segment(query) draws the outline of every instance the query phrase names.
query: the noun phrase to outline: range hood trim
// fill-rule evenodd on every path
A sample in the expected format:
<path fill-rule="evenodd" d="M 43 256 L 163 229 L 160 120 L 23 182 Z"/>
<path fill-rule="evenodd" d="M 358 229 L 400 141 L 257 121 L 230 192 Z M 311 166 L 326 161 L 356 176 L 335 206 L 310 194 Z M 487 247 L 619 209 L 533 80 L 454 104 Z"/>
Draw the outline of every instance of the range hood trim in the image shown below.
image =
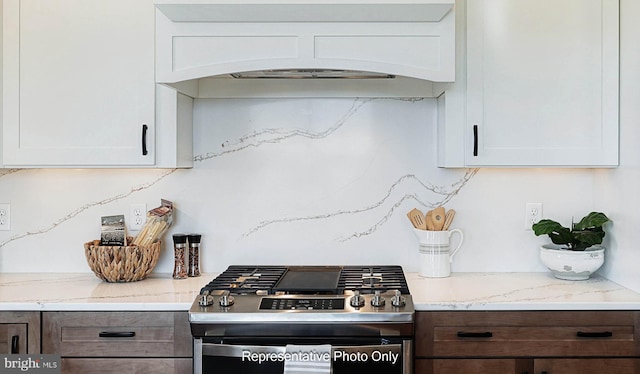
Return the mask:
<path fill-rule="evenodd" d="M 232 73 L 229 75 L 235 79 L 394 79 L 396 76 L 392 74 L 371 72 L 359 70 L 329 69 L 274 69 L 272 70 L 257 70 Z"/>
<path fill-rule="evenodd" d="M 266 0 L 235 1 L 193 0 L 181 2 L 177 0 L 156 1 L 156 7 L 169 19 L 174 22 L 437 22 L 443 19 L 454 6 L 455 0 L 409 0 L 401 2 L 387 0 L 383 1 L 367 0 L 352 0 L 348 2 L 295 0 L 264 1 Z"/>

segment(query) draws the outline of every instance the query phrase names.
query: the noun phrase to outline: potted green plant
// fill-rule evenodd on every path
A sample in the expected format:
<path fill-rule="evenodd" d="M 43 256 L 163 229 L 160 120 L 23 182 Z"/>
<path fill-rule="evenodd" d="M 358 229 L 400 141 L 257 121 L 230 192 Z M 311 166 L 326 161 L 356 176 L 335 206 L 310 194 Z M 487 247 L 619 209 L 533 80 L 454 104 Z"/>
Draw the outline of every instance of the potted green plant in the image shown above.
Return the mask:
<path fill-rule="evenodd" d="M 576 223 L 572 223 L 570 229 L 553 220 L 544 219 L 532 225 L 535 236 L 548 235 L 553 244 L 547 244 L 540 247 L 540 254 L 541 260 L 552 272 L 556 278 L 570 280 L 584 280 L 589 278 L 591 274 L 600 268 L 604 262 L 604 248 L 601 244 L 605 236 L 604 225 L 611 221 L 603 212 L 591 212 Z"/>

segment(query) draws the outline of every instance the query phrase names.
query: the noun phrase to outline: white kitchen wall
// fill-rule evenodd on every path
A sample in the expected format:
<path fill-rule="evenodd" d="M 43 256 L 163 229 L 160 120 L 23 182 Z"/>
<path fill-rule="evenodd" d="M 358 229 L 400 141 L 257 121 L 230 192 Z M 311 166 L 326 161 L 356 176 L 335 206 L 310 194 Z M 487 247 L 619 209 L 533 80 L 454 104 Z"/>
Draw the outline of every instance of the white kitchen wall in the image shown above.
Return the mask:
<path fill-rule="evenodd" d="M 615 169 L 594 171 L 594 192 L 596 208 L 608 212 L 615 221 L 610 228 L 608 256 L 601 273 L 615 281 L 640 292 L 640 244 L 638 244 L 638 229 L 640 225 L 640 215 L 636 209 L 640 208 L 640 148 L 638 144 L 640 137 L 640 52 L 636 42 L 640 36 L 640 27 L 637 21 L 640 11 L 640 2 L 631 0 L 622 0 L 620 13 L 621 43 L 620 59 L 621 63 L 620 98 L 620 167 Z"/>
<path fill-rule="evenodd" d="M 596 209 L 606 212 L 614 221 L 606 241 L 609 257 L 601 273 L 626 286 L 640 292 L 640 277 L 635 267 L 640 263 L 640 251 L 635 244 L 635 227 L 640 226 L 640 216 L 632 209 L 638 205 L 637 187 L 640 182 L 640 151 L 635 143 L 639 136 L 640 57 L 634 41 L 640 38 L 640 26 L 632 20 L 640 16 L 640 3 L 622 0 L 621 167 L 609 170 L 567 169 L 441 169 L 436 167 L 435 101 L 428 99 L 238 99 L 197 101 L 194 113 L 194 152 L 196 159 L 192 170 L 70 170 L 48 169 L 0 170 L 0 202 L 11 202 L 12 214 L 11 231 L 0 231 L 0 272 L 87 272 L 82 243 L 99 237 L 99 216 L 127 213 L 131 203 L 146 203 L 149 209 L 158 205 L 161 197 L 174 201 L 177 208 L 175 224 L 167 234 L 156 273 L 170 273 L 173 267 L 171 233 L 198 232 L 203 234 L 202 271 L 215 272 L 237 263 L 312 264 L 402 264 L 407 271 L 417 271 L 417 243 L 405 213 L 415 207 L 425 210 L 441 204 L 458 212 L 453 225 L 465 231 L 465 243 L 455 259 L 452 271 L 546 271 L 538 261 L 537 245 L 547 242 L 524 229 L 524 207 L 526 202 L 543 202 L 544 216 L 566 222 Z"/>

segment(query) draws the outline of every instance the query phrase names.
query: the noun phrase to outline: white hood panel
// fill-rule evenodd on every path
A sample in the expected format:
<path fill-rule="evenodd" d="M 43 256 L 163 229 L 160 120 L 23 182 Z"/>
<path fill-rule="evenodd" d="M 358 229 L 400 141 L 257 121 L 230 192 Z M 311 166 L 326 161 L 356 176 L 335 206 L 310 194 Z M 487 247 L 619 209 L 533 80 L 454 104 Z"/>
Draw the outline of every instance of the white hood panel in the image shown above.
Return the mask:
<path fill-rule="evenodd" d="M 292 78 L 291 71 L 336 71 L 369 72 L 385 76 L 422 81 L 425 88 L 433 82 L 453 82 L 455 69 L 455 17 L 452 0 L 444 0 L 436 3 L 428 0 L 401 3 L 365 1 L 333 4 L 311 1 L 291 0 L 275 4 L 263 1 L 226 3 L 204 2 L 198 4 L 174 3 L 157 4 L 156 39 L 156 77 L 158 83 L 168 84 L 191 96 L 201 97 L 199 82 L 211 82 L 211 77 L 224 79 L 217 85 L 232 84 L 234 73 L 269 71 L 270 78 L 274 77 L 273 71 L 282 72 L 282 78 Z M 323 84 L 328 88 L 337 83 Z M 311 74 L 307 77 L 323 77 Z"/>

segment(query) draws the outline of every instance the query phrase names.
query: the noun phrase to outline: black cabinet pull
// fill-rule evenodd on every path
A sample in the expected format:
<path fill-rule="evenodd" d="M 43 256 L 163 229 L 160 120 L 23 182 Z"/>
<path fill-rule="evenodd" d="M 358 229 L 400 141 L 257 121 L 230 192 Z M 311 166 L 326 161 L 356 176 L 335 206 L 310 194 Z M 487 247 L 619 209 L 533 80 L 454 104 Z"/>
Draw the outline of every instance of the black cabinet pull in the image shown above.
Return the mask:
<path fill-rule="evenodd" d="M 100 332 L 98 337 L 105 338 L 126 338 L 133 337 L 135 336 L 135 332 Z"/>
<path fill-rule="evenodd" d="M 576 334 L 577 337 L 586 338 L 599 338 L 612 337 L 613 335 L 614 334 L 610 331 L 592 332 L 588 332 L 578 331 Z"/>
<path fill-rule="evenodd" d="M 473 145 L 473 156 L 478 156 L 478 127 L 479 126 L 475 125 L 473 127 L 473 134 L 474 138 Z"/>
<path fill-rule="evenodd" d="M 143 124 L 142 127 L 142 155 L 146 155 L 145 156 L 148 154 L 147 145 L 147 140 L 146 142 L 148 126 L 145 124 Z"/>
<path fill-rule="evenodd" d="M 11 351 L 10 349 L 11 354 L 18 354 L 19 352 L 19 337 L 18 335 L 14 335 L 11 339 Z"/>
<path fill-rule="evenodd" d="M 467 332 L 459 331 L 461 332 L 457 332 L 457 336 L 461 338 L 490 338 L 493 336 L 492 332 Z"/>

